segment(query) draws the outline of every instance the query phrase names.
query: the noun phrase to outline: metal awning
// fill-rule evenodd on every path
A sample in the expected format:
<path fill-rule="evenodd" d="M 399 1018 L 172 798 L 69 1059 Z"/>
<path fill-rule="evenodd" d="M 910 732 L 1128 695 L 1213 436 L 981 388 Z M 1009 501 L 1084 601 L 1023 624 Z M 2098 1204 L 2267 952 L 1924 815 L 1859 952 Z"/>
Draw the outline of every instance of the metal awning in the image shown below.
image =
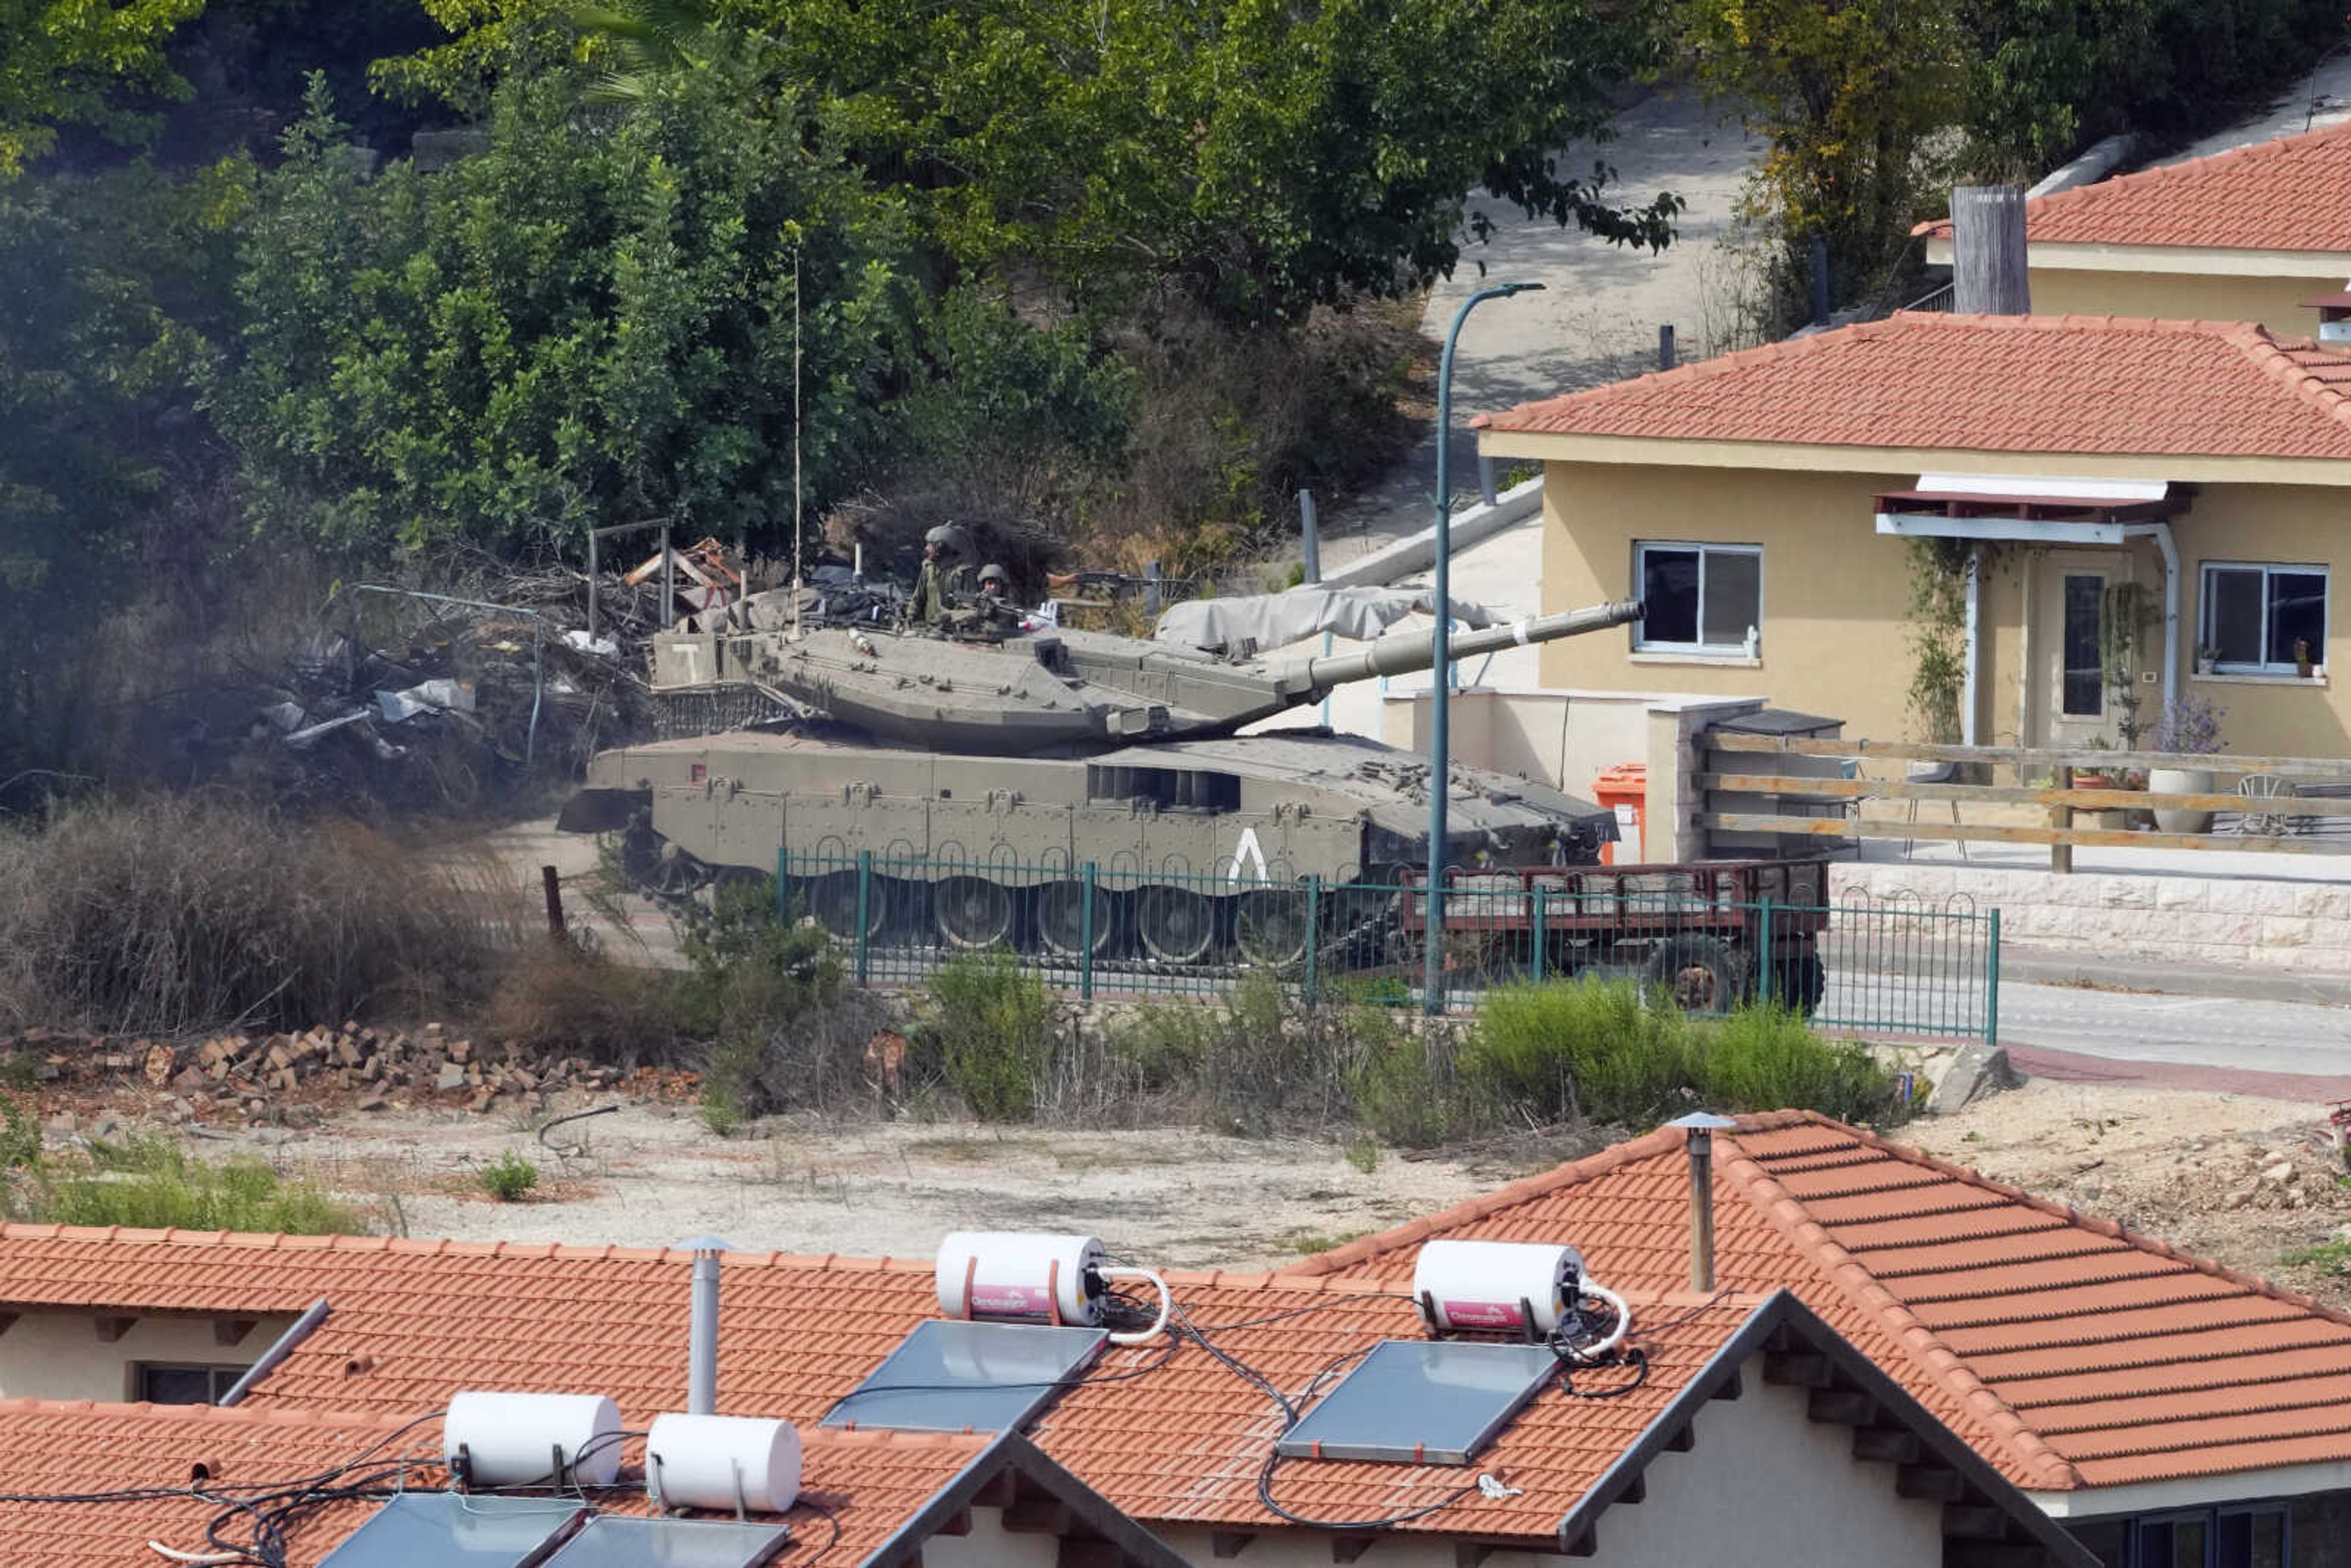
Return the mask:
<path fill-rule="evenodd" d="M 2168 519 L 2189 508 L 2193 487 L 2156 480 L 2100 480 L 2027 476 L 1925 474 L 1916 488 L 1882 492 L 1874 500 L 1876 531 L 1883 535 L 2059 544 L 2118 545 L 2130 536 L 2126 530 Z"/>

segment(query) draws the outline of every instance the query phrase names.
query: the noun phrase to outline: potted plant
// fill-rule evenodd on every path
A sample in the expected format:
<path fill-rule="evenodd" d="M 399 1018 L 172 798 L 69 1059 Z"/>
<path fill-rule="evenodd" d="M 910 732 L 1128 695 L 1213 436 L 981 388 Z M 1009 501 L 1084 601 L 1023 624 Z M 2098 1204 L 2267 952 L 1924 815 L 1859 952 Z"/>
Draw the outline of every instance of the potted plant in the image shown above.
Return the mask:
<path fill-rule="evenodd" d="M 2308 640 L 2297 638 L 2294 643 L 2293 649 L 2297 675 L 2304 680 L 2314 678 L 2315 668 Z"/>
<path fill-rule="evenodd" d="M 2225 748 L 2220 727 L 2226 710 L 2199 697 L 2183 697 L 2168 703 L 2150 733 L 2153 751 L 2192 756 L 2212 756 Z M 2156 767 L 2149 769 L 2149 789 L 2156 794 L 2197 794 L 2212 792 L 2217 779 L 2214 768 L 2191 767 Z M 2204 810 L 2158 808 L 2153 812 L 2160 831 L 2199 835 L 2210 830 L 2213 813 Z"/>
<path fill-rule="evenodd" d="M 2116 787 L 2114 770 L 2103 765 L 2080 765 L 2074 768 L 2071 782 L 2073 788 L 2079 789 L 2112 789 Z M 2101 734 L 2083 743 L 2085 749 L 2104 751 L 2112 744 Z"/>
<path fill-rule="evenodd" d="M 2195 653 L 2195 674 L 2200 676 L 2210 676 L 2215 673 L 2218 658 L 2218 650 L 2214 647 L 2206 645 L 2198 647 Z"/>

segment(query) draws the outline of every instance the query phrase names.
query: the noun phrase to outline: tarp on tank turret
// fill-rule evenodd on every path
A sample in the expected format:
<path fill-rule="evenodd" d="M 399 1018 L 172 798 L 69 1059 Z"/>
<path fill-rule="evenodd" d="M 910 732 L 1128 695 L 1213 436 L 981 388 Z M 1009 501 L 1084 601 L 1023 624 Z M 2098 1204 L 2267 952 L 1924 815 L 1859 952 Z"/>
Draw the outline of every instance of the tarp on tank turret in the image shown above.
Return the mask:
<path fill-rule="evenodd" d="M 1359 641 L 1373 639 L 1405 615 L 1430 611 L 1436 601 L 1430 590 L 1306 585 L 1279 594 L 1182 601 L 1163 612 L 1153 633 L 1157 642 L 1207 650 L 1276 649 L 1324 632 Z M 1454 622 L 1473 629 L 1493 624 L 1497 618 L 1482 605 L 1454 598 Z"/>

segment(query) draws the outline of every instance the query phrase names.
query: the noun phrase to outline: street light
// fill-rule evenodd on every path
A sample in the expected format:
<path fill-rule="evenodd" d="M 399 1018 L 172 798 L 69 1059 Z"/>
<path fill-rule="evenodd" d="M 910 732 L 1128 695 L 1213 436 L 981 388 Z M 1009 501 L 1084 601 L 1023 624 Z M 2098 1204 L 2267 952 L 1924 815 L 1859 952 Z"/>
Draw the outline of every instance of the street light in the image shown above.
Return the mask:
<path fill-rule="evenodd" d="M 1447 819 L 1449 776 L 1448 697 L 1451 674 L 1449 662 L 1450 383 L 1458 338 L 1470 311 L 1483 300 L 1544 289 L 1541 283 L 1516 282 L 1479 289 L 1462 303 L 1449 329 L 1440 362 L 1435 544 L 1435 626 L 1432 669 L 1434 680 L 1431 740 L 1430 824 L 1426 883 L 1424 1007 L 1431 1016 L 1444 1012 L 1443 960 L 1443 911 L 1447 852 Z"/>

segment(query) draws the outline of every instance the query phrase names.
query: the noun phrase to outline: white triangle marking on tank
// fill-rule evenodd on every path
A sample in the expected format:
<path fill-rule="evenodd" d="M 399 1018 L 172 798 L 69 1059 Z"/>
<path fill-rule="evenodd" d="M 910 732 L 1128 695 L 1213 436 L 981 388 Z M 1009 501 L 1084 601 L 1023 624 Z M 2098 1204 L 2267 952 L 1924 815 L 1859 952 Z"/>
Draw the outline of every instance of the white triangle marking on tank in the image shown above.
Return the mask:
<path fill-rule="evenodd" d="M 1228 869 L 1228 882 L 1237 884 L 1240 883 L 1244 857 L 1254 863 L 1257 882 L 1270 881 L 1267 861 L 1253 826 L 1244 829 L 1238 843 Z"/>

